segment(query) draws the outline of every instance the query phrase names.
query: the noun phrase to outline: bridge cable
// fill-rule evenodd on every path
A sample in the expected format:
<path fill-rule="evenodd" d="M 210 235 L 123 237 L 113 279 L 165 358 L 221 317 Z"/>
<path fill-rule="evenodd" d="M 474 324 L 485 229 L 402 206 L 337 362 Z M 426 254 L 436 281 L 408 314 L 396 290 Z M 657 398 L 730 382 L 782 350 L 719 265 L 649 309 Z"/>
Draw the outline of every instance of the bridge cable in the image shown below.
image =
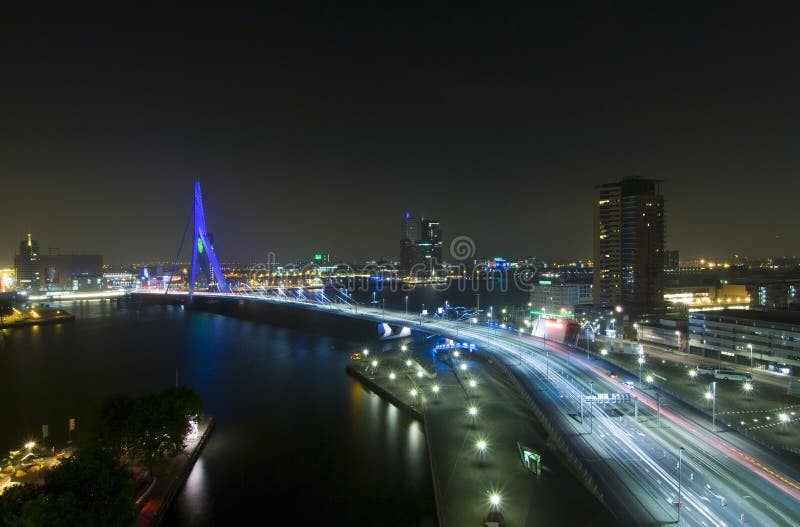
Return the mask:
<path fill-rule="evenodd" d="M 186 223 L 185 227 L 179 246 L 178 251 L 175 258 L 172 269 L 169 276 L 169 280 L 167 285 L 165 289 L 165 295 L 168 294 L 168 291 L 171 284 L 172 278 L 175 273 L 178 263 L 179 259 L 189 226 L 192 220 L 192 214 L 190 213 Z"/>

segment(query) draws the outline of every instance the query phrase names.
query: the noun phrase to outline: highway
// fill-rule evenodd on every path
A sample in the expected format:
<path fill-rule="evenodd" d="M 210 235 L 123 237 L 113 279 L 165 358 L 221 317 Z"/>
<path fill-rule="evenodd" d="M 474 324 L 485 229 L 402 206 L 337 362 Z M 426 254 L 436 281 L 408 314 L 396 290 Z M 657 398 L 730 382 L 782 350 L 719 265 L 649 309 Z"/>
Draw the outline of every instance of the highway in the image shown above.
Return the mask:
<path fill-rule="evenodd" d="M 683 448 L 681 470 L 681 525 L 800 525 L 800 487 L 797 468 L 786 464 L 789 454 L 778 454 L 731 431 L 712 434 L 707 416 L 665 395 L 661 395 L 661 419 L 658 427 L 658 401 L 654 391 L 637 388 L 632 392 L 622 385 L 623 375 L 613 380 L 606 373 L 617 368 L 597 358 L 586 359 L 586 354 L 563 344 L 547 341 L 547 346 L 538 338 L 498 328 L 474 327 L 466 323 L 410 316 L 392 311 L 359 307 L 359 316 L 370 315 L 376 320 L 421 327 L 429 331 L 483 345 L 488 341 L 490 351 L 504 355 L 506 364 L 518 372 L 532 385 L 545 379 L 551 399 L 559 399 L 563 411 L 560 423 L 564 432 L 578 434 L 587 447 L 585 460 L 592 463 L 605 488 L 620 489 L 621 495 L 605 495 L 611 506 L 639 508 L 630 512 L 639 524 L 663 523 L 677 520 L 678 484 L 678 449 Z M 584 404 L 584 424 L 580 422 L 580 398 L 590 394 L 590 382 L 593 393 L 627 393 L 637 398 L 640 420 L 636 422 L 632 402 L 615 405 Z"/>
<path fill-rule="evenodd" d="M 660 420 L 658 416 L 659 401 L 654 391 L 637 387 L 631 391 L 622 384 L 623 375 L 613 380 L 606 373 L 617 368 L 596 357 L 586 359 L 586 353 L 562 344 L 499 328 L 431 318 L 394 311 L 347 304 L 313 302 L 308 300 L 244 295 L 215 294 L 279 303 L 290 303 L 310 309 L 330 311 L 342 315 L 406 326 L 473 343 L 487 350 L 501 360 L 548 411 L 603 489 L 606 501 L 621 521 L 644 525 L 676 523 L 679 511 L 676 505 L 680 500 L 681 525 L 721 526 L 746 525 L 800 525 L 800 477 L 794 456 L 772 451 L 730 430 L 712 432 L 706 415 L 664 394 L 660 398 Z M 598 394 L 622 394 L 624 401 L 612 404 L 601 404 L 591 397 Z"/>

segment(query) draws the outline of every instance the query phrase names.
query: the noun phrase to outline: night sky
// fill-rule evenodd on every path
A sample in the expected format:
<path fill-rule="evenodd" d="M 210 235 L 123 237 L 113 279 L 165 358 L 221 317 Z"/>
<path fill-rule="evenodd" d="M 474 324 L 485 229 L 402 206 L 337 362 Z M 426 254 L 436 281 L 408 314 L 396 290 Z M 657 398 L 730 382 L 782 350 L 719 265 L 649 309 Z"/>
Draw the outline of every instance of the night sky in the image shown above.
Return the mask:
<path fill-rule="evenodd" d="M 791 12 L 711 8 L 655 10 L 375 10 L 330 8 L 306 11 L 157 9 L 7 11 L 0 16 L 0 164 L 2 216 L 0 264 L 11 264 L 19 240 L 30 230 L 46 251 L 102 253 L 107 263 L 173 258 L 191 208 L 192 180 L 200 179 L 205 195 L 207 220 L 222 261 L 262 259 L 271 249 L 281 262 L 327 249 L 336 260 L 399 255 L 400 220 L 406 210 L 441 220 L 446 241 L 460 234 L 474 237 L 480 256 L 591 257 L 592 186 L 631 175 L 663 179 L 667 206 L 667 245 L 687 256 L 799 254 L 798 201 L 800 190 L 800 17 Z"/>

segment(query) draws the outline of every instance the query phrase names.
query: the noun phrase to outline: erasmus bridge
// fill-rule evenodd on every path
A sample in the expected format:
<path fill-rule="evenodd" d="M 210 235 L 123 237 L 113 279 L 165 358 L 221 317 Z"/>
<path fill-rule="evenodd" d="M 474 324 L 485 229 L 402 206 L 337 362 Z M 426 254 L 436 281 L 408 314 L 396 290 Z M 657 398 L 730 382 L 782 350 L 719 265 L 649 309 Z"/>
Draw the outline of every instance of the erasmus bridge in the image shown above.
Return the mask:
<path fill-rule="evenodd" d="M 226 280 L 207 233 L 200 184 L 194 185 L 191 273 L 188 289 L 140 290 L 133 294 L 164 297 L 189 303 L 205 299 L 269 303 L 290 310 L 314 310 L 337 316 L 402 327 L 453 338 L 491 356 L 545 412 L 554 427 L 566 438 L 570 451 L 595 484 L 599 494 L 621 525 L 657 525 L 670 524 L 712 526 L 757 525 L 800 526 L 800 471 L 790 454 L 773 450 L 730 429 L 716 430 L 707 415 L 667 395 L 638 387 L 632 390 L 606 374 L 609 368 L 600 357 L 580 352 L 567 344 L 493 326 L 476 316 L 455 321 L 360 304 L 344 292 L 308 295 L 277 289 L 242 285 L 232 288 Z M 199 291 L 195 286 L 201 267 L 213 278 L 214 291 Z"/>

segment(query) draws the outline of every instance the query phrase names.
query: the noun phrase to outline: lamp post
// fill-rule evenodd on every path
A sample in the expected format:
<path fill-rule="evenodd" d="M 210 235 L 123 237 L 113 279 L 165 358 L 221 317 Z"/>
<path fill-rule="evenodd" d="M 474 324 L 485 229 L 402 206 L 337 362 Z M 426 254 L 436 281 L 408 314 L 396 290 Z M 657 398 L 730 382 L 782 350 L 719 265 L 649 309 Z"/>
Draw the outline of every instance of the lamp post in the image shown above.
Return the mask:
<path fill-rule="evenodd" d="M 711 382 L 712 391 L 705 394 L 706 399 L 711 399 L 712 403 L 712 432 L 715 432 L 715 411 L 716 389 L 716 381 Z"/>
<path fill-rule="evenodd" d="M 679 470 L 678 479 L 678 497 L 676 506 L 677 508 L 677 523 L 680 524 L 682 503 L 681 500 L 681 489 L 682 457 L 682 453 L 685 449 L 681 446 L 679 449 L 679 455 L 678 472 Z"/>
<path fill-rule="evenodd" d="M 408 315 L 408 295 L 405 295 L 405 314 Z"/>
<path fill-rule="evenodd" d="M 529 325 L 532 329 L 533 328 L 532 319 L 532 303 L 530 302 L 528 303 L 529 319 Z"/>
<path fill-rule="evenodd" d="M 592 434 L 593 426 L 593 382 L 590 382 L 590 392 L 589 407 L 590 425 L 590 429 L 589 434 Z"/>
<path fill-rule="evenodd" d="M 545 349 L 546 355 L 546 378 L 549 382 L 549 351 L 546 347 Z"/>
<path fill-rule="evenodd" d="M 712 409 L 712 432 L 715 432 L 715 412 L 716 392 L 716 388 L 717 382 L 713 380 L 712 385 L 713 390 Z"/>
<path fill-rule="evenodd" d="M 645 360 L 643 356 L 641 356 L 638 358 L 639 370 L 639 381 L 640 385 L 642 381 L 642 365 L 644 364 Z"/>
<path fill-rule="evenodd" d="M 749 348 L 750 358 L 750 364 L 751 370 L 753 367 L 753 347 L 751 343 L 748 343 L 747 346 Z"/>

